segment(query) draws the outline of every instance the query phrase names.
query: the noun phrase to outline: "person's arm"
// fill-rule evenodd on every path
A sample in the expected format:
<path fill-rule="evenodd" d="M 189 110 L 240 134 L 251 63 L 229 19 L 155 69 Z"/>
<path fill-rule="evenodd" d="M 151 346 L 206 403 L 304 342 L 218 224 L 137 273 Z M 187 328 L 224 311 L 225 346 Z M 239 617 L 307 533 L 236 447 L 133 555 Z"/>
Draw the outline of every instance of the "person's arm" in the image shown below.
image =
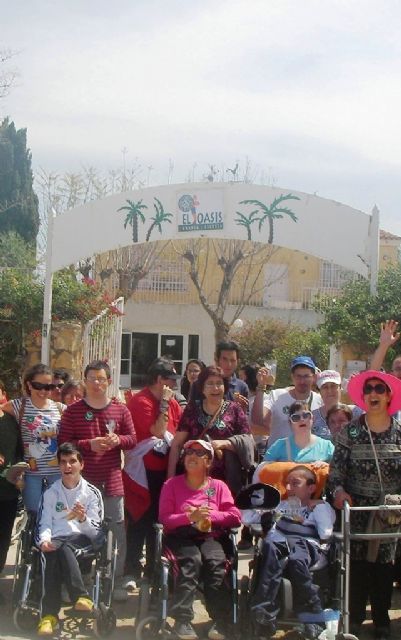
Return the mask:
<path fill-rule="evenodd" d="M 287 455 L 285 443 L 285 439 L 279 439 L 274 442 L 269 449 L 267 449 L 265 453 L 263 458 L 263 462 L 270 462 L 287 461 Z M 283 457 L 283 450 L 285 455 Z"/>
<path fill-rule="evenodd" d="M 76 446 L 82 452 L 87 452 L 91 451 L 98 452 L 104 452 L 110 449 L 107 438 L 109 437 L 100 436 L 89 438 L 76 438 L 75 425 L 80 423 L 80 416 L 74 412 L 77 410 L 71 404 L 63 413 L 61 417 L 59 433 L 57 439 L 59 446 L 65 442 L 70 442 Z"/>
<path fill-rule="evenodd" d="M 187 431 L 177 431 L 171 443 L 169 454 L 167 478 L 175 477 L 177 464 L 179 459 L 181 450 L 189 435 Z"/>
<path fill-rule="evenodd" d="M 266 400 L 265 395 L 267 388 L 272 383 L 272 377 L 267 368 L 261 368 L 257 373 L 257 378 L 258 384 L 250 418 L 251 418 L 251 423 L 263 428 L 263 431 L 261 435 L 269 435 L 271 427 L 271 411 L 272 401 L 271 394 Z"/>
<path fill-rule="evenodd" d="M 177 486 L 173 479 L 166 481 L 162 488 L 159 503 L 159 522 L 168 529 L 174 529 L 181 526 L 189 525 L 190 521 L 187 513 L 180 510 L 177 512 L 177 503 L 179 503 L 179 492 L 177 493 Z"/>
<path fill-rule="evenodd" d="M 398 326 L 398 322 L 392 320 L 388 320 L 381 324 L 381 329 L 379 343 L 378 347 L 374 353 L 370 363 L 370 369 L 375 370 L 380 370 L 386 357 L 387 351 L 400 339 L 400 332 L 397 331 Z"/>
<path fill-rule="evenodd" d="M 156 420 L 150 427 L 150 434 L 161 439 L 167 431 L 168 420 L 169 418 L 168 414 L 169 404 L 170 400 L 174 397 L 174 392 L 169 386 L 164 386 L 163 391 L 162 398 L 160 402 L 160 412 Z"/>
<path fill-rule="evenodd" d="M 44 551 L 48 551 L 53 550 L 46 544 L 45 545 L 46 548 L 42 548 L 43 543 L 47 543 L 51 543 L 52 535 L 52 523 L 53 525 L 52 517 L 53 509 L 55 509 L 55 501 L 52 489 L 47 489 L 42 496 L 39 511 L 39 521 L 37 533 L 37 545 Z"/>
<path fill-rule="evenodd" d="M 123 450 L 128 450 L 133 448 L 136 444 L 137 440 L 134 426 L 131 414 L 126 406 L 122 406 L 122 418 L 120 426 L 120 430 L 119 434 L 112 434 L 117 436 L 119 440 L 117 445 Z"/>
<path fill-rule="evenodd" d="M 335 520 L 335 513 L 331 506 L 326 502 L 322 501 L 314 507 L 313 511 L 314 519 L 319 536 L 320 540 L 324 541 L 330 538 L 333 532 L 333 528 Z"/>
<path fill-rule="evenodd" d="M 101 529 L 104 517 L 103 502 L 100 493 L 97 491 L 91 491 L 85 510 L 85 516 L 80 524 L 81 533 L 92 539 L 96 537 Z"/>

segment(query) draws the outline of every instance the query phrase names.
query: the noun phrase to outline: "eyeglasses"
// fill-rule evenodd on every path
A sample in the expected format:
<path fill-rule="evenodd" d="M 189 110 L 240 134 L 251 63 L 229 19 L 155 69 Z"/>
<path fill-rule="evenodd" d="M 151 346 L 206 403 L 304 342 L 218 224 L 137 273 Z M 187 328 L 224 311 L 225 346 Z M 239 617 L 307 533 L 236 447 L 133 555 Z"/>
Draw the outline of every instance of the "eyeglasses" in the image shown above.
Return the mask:
<path fill-rule="evenodd" d="M 31 381 L 30 383 L 33 389 L 39 391 L 43 390 L 50 391 L 54 390 L 56 387 L 56 385 L 52 383 L 49 384 L 36 381 Z"/>
<path fill-rule="evenodd" d="M 64 386 L 64 382 L 59 382 L 61 383 L 52 383 L 54 384 L 54 388 L 60 389 Z"/>
<path fill-rule="evenodd" d="M 300 421 L 303 420 L 311 419 L 313 414 L 309 411 L 305 411 L 300 413 L 295 413 L 290 416 L 290 420 L 295 423 Z"/>
<path fill-rule="evenodd" d="M 308 380 L 313 378 L 313 374 L 298 374 L 294 373 L 293 376 L 295 379 L 302 380 Z"/>
<path fill-rule="evenodd" d="M 219 388 L 224 387 L 224 382 L 215 383 L 207 382 L 205 383 L 205 387 L 211 388 L 215 388 L 217 387 Z"/>
<path fill-rule="evenodd" d="M 207 453 L 206 451 L 202 449 L 201 449 L 188 448 L 184 449 L 184 455 L 195 455 L 198 457 L 202 457 L 207 455 Z"/>
<path fill-rule="evenodd" d="M 107 382 L 108 379 L 105 377 L 94 378 L 92 377 L 88 377 L 87 376 L 86 381 L 92 383 L 97 383 L 101 384 Z"/>
<path fill-rule="evenodd" d="M 375 385 L 367 384 L 363 387 L 363 394 L 366 395 L 370 394 L 373 392 L 377 393 L 377 394 L 381 395 L 387 392 L 388 390 L 387 386 L 382 383 L 380 383 Z"/>
<path fill-rule="evenodd" d="M 187 372 L 187 374 L 200 374 L 201 370 L 199 369 L 188 369 Z"/>

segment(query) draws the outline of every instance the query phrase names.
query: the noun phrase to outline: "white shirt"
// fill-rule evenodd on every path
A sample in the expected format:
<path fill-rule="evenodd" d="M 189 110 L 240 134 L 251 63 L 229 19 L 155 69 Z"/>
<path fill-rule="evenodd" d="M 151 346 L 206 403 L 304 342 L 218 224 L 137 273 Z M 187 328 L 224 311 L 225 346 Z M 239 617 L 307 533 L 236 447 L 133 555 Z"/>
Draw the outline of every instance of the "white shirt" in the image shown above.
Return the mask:
<path fill-rule="evenodd" d="M 268 443 L 268 448 L 278 439 L 287 437 L 292 433 L 289 418 L 289 409 L 292 404 L 297 401 L 290 393 L 288 388 L 274 389 L 269 394 L 265 405 L 271 412 L 271 428 Z M 322 400 L 320 394 L 312 391 L 304 401 L 308 403 L 311 411 L 319 408 L 322 404 Z"/>

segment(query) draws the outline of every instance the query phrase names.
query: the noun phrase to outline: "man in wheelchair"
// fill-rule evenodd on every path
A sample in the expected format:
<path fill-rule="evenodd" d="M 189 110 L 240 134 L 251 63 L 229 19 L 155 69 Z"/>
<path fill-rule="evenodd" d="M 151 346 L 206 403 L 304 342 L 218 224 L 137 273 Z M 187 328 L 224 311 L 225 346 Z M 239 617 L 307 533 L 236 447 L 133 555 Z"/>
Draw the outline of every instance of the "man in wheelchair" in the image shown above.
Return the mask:
<path fill-rule="evenodd" d="M 306 622 L 324 623 L 324 616 L 317 586 L 313 582 L 311 568 L 324 564 L 335 519 L 335 512 L 326 501 L 311 499 L 315 492 L 317 479 L 313 470 L 303 465 L 298 465 L 288 472 L 285 483 L 288 498 L 280 502 L 273 518 L 271 512 L 259 516 L 263 529 L 264 536 L 256 584 L 250 599 L 251 611 L 254 619 L 260 626 L 266 636 L 274 635 L 276 629 L 276 621 L 280 611 L 279 592 L 284 571 L 292 585 L 295 613 Z M 252 516 L 242 520 L 247 524 L 256 520 Z"/>
<path fill-rule="evenodd" d="M 225 584 L 226 557 L 222 543 L 222 537 L 229 528 L 239 526 L 240 522 L 240 513 L 235 505 L 229 488 L 223 481 L 211 478 L 209 472 L 213 460 L 214 452 L 212 445 L 205 440 L 188 440 L 184 446 L 184 474 L 169 479 L 163 486 L 160 498 L 159 519 L 165 530 L 165 545 L 173 555 L 178 566 L 178 573 L 174 587 L 172 606 L 169 613 L 175 620 L 174 633 L 181 640 L 197 640 L 197 635 L 191 624 L 194 615 L 193 603 L 197 587 L 202 578 L 207 611 L 212 619 L 212 625 L 208 633 L 209 640 L 224 640 L 232 606 L 229 591 Z"/>
<path fill-rule="evenodd" d="M 101 495 L 97 488 L 87 482 L 81 475 L 83 464 L 81 453 L 70 443 L 64 443 L 58 448 L 57 455 L 61 473 L 61 479 L 56 481 L 43 495 L 38 514 L 38 523 L 36 542 L 42 553 L 43 579 L 42 614 L 38 627 L 38 635 L 53 635 L 58 626 L 58 614 L 61 607 L 61 583 L 64 582 L 72 602 L 76 611 L 87 612 L 92 610 L 93 603 L 84 584 L 77 556 L 77 551 L 97 542 L 102 535 L 103 503 Z"/>

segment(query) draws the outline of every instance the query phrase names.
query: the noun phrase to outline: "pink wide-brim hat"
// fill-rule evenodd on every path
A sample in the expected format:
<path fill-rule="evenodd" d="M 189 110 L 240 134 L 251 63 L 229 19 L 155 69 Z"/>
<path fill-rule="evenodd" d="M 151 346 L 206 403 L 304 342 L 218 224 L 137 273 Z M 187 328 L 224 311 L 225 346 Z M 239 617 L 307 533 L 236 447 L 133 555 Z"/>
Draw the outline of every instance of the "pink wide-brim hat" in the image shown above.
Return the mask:
<path fill-rule="evenodd" d="M 363 389 L 367 381 L 373 379 L 381 380 L 391 390 L 391 399 L 387 409 L 388 413 L 391 415 L 395 413 L 401 409 L 401 380 L 390 374 L 375 370 L 367 370 L 355 375 L 356 376 L 351 377 L 348 383 L 347 392 L 354 403 L 365 411 L 369 410 L 364 400 Z"/>

